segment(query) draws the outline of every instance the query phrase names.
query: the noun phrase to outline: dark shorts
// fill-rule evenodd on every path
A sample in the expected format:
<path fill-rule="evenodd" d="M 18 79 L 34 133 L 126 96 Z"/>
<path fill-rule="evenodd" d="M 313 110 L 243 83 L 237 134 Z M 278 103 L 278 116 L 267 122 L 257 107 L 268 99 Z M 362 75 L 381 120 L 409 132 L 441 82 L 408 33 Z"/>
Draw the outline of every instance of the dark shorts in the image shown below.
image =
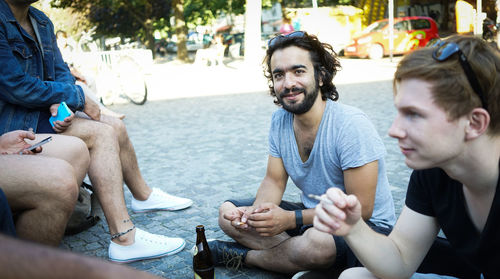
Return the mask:
<path fill-rule="evenodd" d="M 50 134 L 54 134 L 56 133 L 53 129 L 50 123 L 49 119 L 51 116 L 51 115 L 48 108 L 45 110 L 41 110 L 40 113 L 38 121 L 36 133 L 43 133 Z"/>
<path fill-rule="evenodd" d="M 6 198 L 1 188 L 0 191 L 0 233 L 15 237 L 16 236 L 15 227 L 14 225 L 10 207 L 9 206 Z"/>
<path fill-rule="evenodd" d="M 336 247 L 336 258 L 334 263 L 331 269 L 337 272 L 341 271 L 347 268 L 354 267 L 358 267 L 362 265 L 358 260 L 345 241 L 343 237 L 337 236 L 332 235 L 334 239 Z M 302 203 L 297 203 L 285 201 L 282 201 L 279 206 L 283 209 L 292 211 L 295 210 L 306 209 Z M 293 237 L 294 236 L 302 235 L 306 230 L 313 227 L 313 225 L 304 225 L 300 228 L 296 228 L 292 230 L 287 230 L 286 233 Z M 381 227 L 376 225 L 369 221 L 366 222 L 375 232 L 381 233 L 385 235 L 389 235 L 392 229 L 392 228 Z M 242 199 L 240 200 L 226 200 L 232 203 L 237 207 L 244 206 L 251 206 L 256 199 Z"/>

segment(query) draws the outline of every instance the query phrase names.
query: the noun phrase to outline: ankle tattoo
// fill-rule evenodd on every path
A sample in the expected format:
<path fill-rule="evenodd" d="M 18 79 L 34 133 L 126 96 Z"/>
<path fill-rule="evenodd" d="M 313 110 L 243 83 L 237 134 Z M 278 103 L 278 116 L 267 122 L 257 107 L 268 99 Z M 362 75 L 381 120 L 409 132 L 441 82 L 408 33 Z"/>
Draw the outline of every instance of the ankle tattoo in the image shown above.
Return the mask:
<path fill-rule="evenodd" d="M 111 235 L 111 240 L 115 239 L 126 234 L 130 232 L 134 229 L 135 229 L 135 225 L 134 224 L 131 228 L 123 232 L 116 233 Z M 129 219 L 128 221 L 130 221 Z M 125 224 L 125 221 L 124 222 Z"/>

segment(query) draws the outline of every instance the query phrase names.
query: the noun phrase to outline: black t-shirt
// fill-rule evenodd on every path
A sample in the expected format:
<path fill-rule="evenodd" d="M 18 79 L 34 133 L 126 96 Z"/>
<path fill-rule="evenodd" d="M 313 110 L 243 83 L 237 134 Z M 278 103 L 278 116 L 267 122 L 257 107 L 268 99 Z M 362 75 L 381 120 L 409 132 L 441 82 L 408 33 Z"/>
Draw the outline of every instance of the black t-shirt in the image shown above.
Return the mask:
<path fill-rule="evenodd" d="M 465 198 L 462 183 L 451 178 L 441 169 L 436 168 L 426 170 L 414 171 L 411 176 L 406 198 L 406 206 L 419 213 L 436 218 L 439 225 L 456 252 L 487 278 L 500 278 L 500 178 L 497 184 L 495 196 L 485 225 L 482 234 L 476 229 L 467 211 Z"/>

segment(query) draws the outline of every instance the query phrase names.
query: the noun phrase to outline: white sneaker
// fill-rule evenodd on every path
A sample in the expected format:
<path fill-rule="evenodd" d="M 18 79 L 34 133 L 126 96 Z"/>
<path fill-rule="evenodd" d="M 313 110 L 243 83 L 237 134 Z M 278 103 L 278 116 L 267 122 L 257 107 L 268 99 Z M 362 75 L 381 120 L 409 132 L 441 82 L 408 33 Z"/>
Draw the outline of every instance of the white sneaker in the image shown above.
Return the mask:
<path fill-rule="evenodd" d="M 132 197 L 131 204 L 132 210 L 137 213 L 161 210 L 167 211 L 184 209 L 192 205 L 193 201 L 189 199 L 174 196 L 167 193 L 158 188 L 153 188 L 152 192 L 147 200 L 143 201 L 137 200 Z"/>
<path fill-rule="evenodd" d="M 135 242 L 131 245 L 125 246 L 117 244 L 111 241 L 108 252 L 110 261 L 122 263 L 126 263 L 136 261 L 161 257 L 175 254 L 183 250 L 186 242 L 181 238 L 170 238 L 165 236 L 152 234 L 136 228 L 135 237 Z"/>

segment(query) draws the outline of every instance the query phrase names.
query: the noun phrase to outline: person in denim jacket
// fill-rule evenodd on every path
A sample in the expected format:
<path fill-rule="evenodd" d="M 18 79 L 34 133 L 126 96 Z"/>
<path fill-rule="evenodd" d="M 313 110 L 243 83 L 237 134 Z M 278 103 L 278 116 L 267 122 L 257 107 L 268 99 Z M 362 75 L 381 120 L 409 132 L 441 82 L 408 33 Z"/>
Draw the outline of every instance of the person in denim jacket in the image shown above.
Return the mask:
<path fill-rule="evenodd" d="M 0 131 L 4 133 L 15 129 L 27 130 L 32 127 L 36 132 L 41 110 L 47 110 L 52 105 L 65 101 L 72 110 L 83 110 L 86 99 L 82 89 L 76 85 L 74 79 L 68 70 L 57 47 L 52 23 L 43 13 L 30 7 L 30 20 L 39 35 L 36 42 L 34 34 L 29 34 L 16 20 L 9 7 L 5 1 L 0 1 L 0 60 L 2 64 L 0 68 Z"/>
<path fill-rule="evenodd" d="M 107 221 L 111 237 L 109 252 L 110 259 L 119 262 L 127 262 L 170 255 L 181 251 L 185 245 L 184 239 L 151 234 L 135 227 L 128 214 L 124 199 L 123 182 L 126 183 L 132 193 L 132 209 L 136 212 L 143 212 L 155 210 L 177 210 L 191 206 L 192 200 L 170 195 L 157 188 L 150 189 L 140 173 L 134 149 L 128 136 L 124 123 L 119 119 L 111 116 L 101 115 L 98 104 L 86 96 L 81 87 L 76 85 L 68 67 L 64 62 L 58 49 L 53 25 L 48 17 L 38 10 L 29 5 L 37 0 L 0 0 L 0 83 L 0 132 L 4 133 L 13 130 L 27 130 L 31 128 L 37 135 L 37 141 L 46 133 L 76 136 L 84 141 L 90 153 L 90 164 L 88 174 L 93 185 Z M 82 111 L 89 118 L 77 117 L 73 114 L 61 121 L 55 121 L 53 128 L 49 121 L 50 115 L 55 116 L 59 105 L 63 100 L 73 111 Z M 54 140 L 53 144 L 60 142 L 60 135 L 53 135 Z M 60 148 L 66 148 L 62 142 Z"/>

